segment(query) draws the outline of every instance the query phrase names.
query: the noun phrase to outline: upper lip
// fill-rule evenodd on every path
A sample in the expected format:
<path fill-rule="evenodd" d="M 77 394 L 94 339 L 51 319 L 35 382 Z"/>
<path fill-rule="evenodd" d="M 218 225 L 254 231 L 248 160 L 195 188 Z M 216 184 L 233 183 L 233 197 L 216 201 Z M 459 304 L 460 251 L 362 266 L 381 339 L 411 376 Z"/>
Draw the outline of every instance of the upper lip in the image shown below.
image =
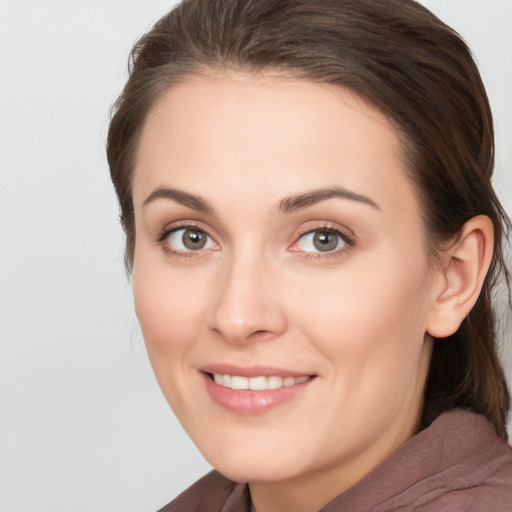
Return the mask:
<path fill-rule="evenodd" d="M 200 368 L 201 372 L 213 374 L 224 374 L 247 377 L 271 376 L 292 377 L 299 378 L 297 377 L 311 376 L 311 373 L 263 365 L 247 366 L 240 366 L 229 364 L 208 364 Z"/>

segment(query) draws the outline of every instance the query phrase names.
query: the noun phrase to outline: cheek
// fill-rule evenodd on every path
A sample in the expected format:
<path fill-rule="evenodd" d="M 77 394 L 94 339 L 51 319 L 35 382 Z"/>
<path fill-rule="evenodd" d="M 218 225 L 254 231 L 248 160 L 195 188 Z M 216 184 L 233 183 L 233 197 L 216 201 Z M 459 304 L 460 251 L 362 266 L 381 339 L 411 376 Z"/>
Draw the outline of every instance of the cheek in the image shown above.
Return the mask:
<path fill-rule="evenodd" d="M 418 265 L 418 261 L 389 252 L 371 260 L 359 260 L 357 264 L 342 266 L 339 273 L 327 275 L 320 280 L 303 279 L 296 303 L 298 318 L 307 318 L 310 333 L 318 333 L 315 338 L 320 349 L 327 356 L 336 361 L 350 361 L 350 371 L 355 373 L 365 366 L 374 365 L 377 372 L 386 365 L 396 365 L 410 358 L 417 358 L 424 339 L 426 316 L 430 283 L 427 264 L 423 255 L 423 265 Z M 416 261 L 413 265 L 408 261 Z"/>
<path fill-rule="evenodd" d="M 193 278 L 186 279 L 153 262 L 147 262 L 143 260 L 135 261 L 132 283 L 136 314 L 140 324 L 151 360 L 154 364 L 159 358 L 165 359 L 174 354 L 186 350 L 200 324 L 199 319 L 202 314 L 201 293 L 199 293 L 197 280 Z"/>
<path fill-rule="evenodd" d="M 390 425 L 399 414 L 407 424 L 416 421 L 408 416 L 417 414 L 416 404 L 423 385 L 423 377 L 426 370 L 424 324 L 427 300 L 425 295 L 429 285 L 428 273 L 390 258 L 386 265 L 383 258 L 376 267 L 370 264 L 344 270 L 317 283 L 314 289 L 305 283 L 308 288 L 296 302 L 296 317 L 308 319 L 302 326 L 328 363 L 326 384 L 331 390 L 329 401 L 333 407 L 327 412 L 320 407 L 314 414 L 331 415 L 328 421 L 331 425 L 339 425 L 342 420 L 348 430 L 347 437 L 356 446 L 360 446 L 360 440 L 376 434 L 379 425 Z M 368 417 L 374 418 L 374 423 L 368 424 Z M 351 432 L 359 432 L 354 439 Z"/>
<path fill-rule="evenodd" d="M 141 327 L 148 354 L 155 376 L 166 399 L 179 418 L 186 417 L 185 412 L 189 405 L 197 402 L 191 396 L 192 388 L 186 384 L 191 379 L 191 355 L 197 342 L 201 338 L 200 331 L 204 323 L 203 305 L 200 298 L 205 296 L 198 288 L 198 280 L 183 273 L 172 271 L 168 265 L 150 258 L 145 260 L 136 256 L 132 281 L 136 314 Z"/>

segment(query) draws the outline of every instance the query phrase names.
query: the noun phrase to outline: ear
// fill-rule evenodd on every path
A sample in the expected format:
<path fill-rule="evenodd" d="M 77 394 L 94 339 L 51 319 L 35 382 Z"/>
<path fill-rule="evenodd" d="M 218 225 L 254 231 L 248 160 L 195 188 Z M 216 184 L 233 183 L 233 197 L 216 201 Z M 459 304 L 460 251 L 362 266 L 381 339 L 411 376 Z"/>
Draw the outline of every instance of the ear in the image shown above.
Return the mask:
<path fill-rule="evenodd" d="M 439 285 L 435 290 L 434 304 L 427 318 L 427 333 L 436 338 L 441 338 L 449 336 L 455 333 L 478 299 L 483 283 L 492 259 L 494 240 L 494 230 L 492 222 L 487 216 L 480 215 L 472 218 L 465 223 L 454 243 L 440 254 L 441 260 L 440 268 L 435 272 L 439 272 Z"/>

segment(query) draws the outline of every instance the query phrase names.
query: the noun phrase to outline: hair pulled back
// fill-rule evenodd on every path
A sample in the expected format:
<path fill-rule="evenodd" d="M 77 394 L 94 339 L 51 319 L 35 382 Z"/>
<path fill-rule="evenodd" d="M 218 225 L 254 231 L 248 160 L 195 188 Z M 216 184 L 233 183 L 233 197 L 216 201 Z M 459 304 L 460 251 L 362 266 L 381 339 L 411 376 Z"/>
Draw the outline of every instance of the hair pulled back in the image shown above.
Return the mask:
<path fill-rule="evenodd" d="M 114 106 L 108 137 L 107 153 L 112 179 L 120 204 L 122 225 L 126 233 L 126 264 L 129 271 L 133 262 L 135 231 L 131 185 L 141 131 L 152 108 L 165 91 L 191 75 L 217 71 L 269 72 L 348 88 L 380 109 L 394 126 L 401 141 L 404 161 L 420 198 L 427 236 L 434 256 L 443 242 L 453 239 L 466 221 L 477 215 L 486 215 L 492 220 L 495 232 L 494 257 L 478 301 L 455 334 L 435 342 L 425 393 L 424 426 L 443 410 L 454 407 L 468 408 L 487 417 L 502 438 L 507 438 L 506 426 L 510 397 L 497 353 L 496 321 L 491 298 L 500 273 L 508 277 L 503 258 L 502 244 L 509 222 L 493 190 L 491 181 L 494 165 L 494 139 L 492 117 L 485 89 L 471 53 L 461 37 L 414 0 L 184 0 L 162 19 L 134 45 L 130 58 L 128 82 Z"/>

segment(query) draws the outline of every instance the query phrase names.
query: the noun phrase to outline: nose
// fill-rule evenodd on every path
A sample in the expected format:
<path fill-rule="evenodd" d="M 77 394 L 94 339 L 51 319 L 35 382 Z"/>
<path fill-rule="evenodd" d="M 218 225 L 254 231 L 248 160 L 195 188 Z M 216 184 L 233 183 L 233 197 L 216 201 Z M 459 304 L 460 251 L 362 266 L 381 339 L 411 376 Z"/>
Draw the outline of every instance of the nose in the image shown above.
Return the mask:
<path fill-rule="evenodd" d="M 242 257 L 237 261 L 232 261 L 221 270 L 216 286 L 216 294 L 211 306 L 209 326 L 217 336 L 221 337 L 228 342 L 236 344 L 276 338 L 285 332 L 287 328 L 287 321 L 283 305 L 279 300 L 278 285 L 273 272 L 261 261 Z"/>

